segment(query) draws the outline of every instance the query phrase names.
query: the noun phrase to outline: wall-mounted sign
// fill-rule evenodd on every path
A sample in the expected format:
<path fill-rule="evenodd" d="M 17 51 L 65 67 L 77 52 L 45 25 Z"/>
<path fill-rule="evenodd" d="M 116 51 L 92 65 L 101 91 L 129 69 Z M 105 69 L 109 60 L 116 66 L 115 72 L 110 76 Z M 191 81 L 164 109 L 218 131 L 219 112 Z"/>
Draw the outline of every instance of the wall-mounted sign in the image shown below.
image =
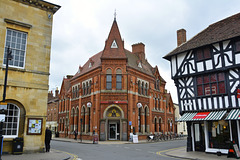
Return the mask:
<path fill-rule="evenodd" d="M 137 103 L 137 107 L 140 108 L 142 107 L 142 104 L 141 103 Z"/>
<path fill-rule="evenodd" d="M 87 108 L 88 106 L 90 108 L 92 105 L 91 101 L 90 103 L 89 101 L 87 104 Z"/>
<path fill-rule="evenodd" d="M 210 112 L 200 112 L 196 114 L 192 119 L 203 119 L 207 117 Z"/>
<path fill-rule="evenodd" d="M 7 110 L 7 103 L 3 102 L 0 102 L 0 110 Z"/>
<path fill-rule="evenodd" d="M 28 118 L 28 125 L 27 134 L 30 135 L 40 135 L 42 134 L 42 130 L 43 118 Z"/>

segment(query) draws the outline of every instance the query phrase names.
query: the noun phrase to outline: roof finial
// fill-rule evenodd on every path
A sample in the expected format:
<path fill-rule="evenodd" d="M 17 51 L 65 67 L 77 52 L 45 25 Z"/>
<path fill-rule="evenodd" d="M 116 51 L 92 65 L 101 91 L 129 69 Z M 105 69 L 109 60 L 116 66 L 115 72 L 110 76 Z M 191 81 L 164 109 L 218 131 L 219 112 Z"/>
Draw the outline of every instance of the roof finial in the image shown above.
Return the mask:
<path fill-rule="evenodd" d="M 114 17 L 114 21 L 116 21 L 116 17 L 117 13 L 116 15 L 116 10 L 115 8 Z"/>

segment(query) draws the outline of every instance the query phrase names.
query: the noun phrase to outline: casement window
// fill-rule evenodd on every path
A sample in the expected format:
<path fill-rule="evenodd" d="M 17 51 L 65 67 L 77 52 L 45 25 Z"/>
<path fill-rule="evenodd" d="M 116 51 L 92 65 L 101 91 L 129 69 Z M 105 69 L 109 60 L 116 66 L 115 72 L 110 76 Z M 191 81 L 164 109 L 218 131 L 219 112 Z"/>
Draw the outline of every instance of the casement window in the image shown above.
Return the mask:
<path fill-rule="evenodd" d="M 145 125 L 145 132 L 147 132 L 147 106 L 145 109 L 145 115 L 144 113 L 145 119 L 144 117 Z"/>
<path fill-rule="evenodd" d="M 93 82 L 89 81 L 89 94 L 91 94 L 91 83 Z"/>
<path fill-rule="evenodd" d="M 141 85 L 139 80 L 138 83 L 138 94 L 141 94 Z"/>
<path fill-rule="evenodd" d="M 157 118 L 155 118 L 154 123 L 154 131 L 157 132 Z"/>
<path fill-rule="evenodd" d="M 18 106 L 14 104 L 8 103 L 7 106 L 7 113 L 5 118 L 5 122 L 3 122 L 3 134 L 4 138 L 13 138 L 18 136 L 19 125 L 20 111 L 19 107 Z"/>
<path fill-rule="evenodd" d="M 226 93 L 225 84 L 225 80 L 224 73 L 213 73 L 215 74 L 210 74 L 197 77 L 197 94 L 198 96 L 211 95 L 222 94 Z"/>
<path fill-rule="evenodd" d="M 205 48 L 201 48 L 196 51 L 196 59 L 197 61 L 209 59 L 211 58 L 211 54 L 210 49 L 209 47 L 203 47 Z"/>
<path fill-rule="evenodd" d="M 19 68 L 24 68 L 25 62 L 26 49 L 27 41 L 27 33 L 15 30 L 9 29 L 7 27 L 6 36 L 5 48 L 3 64 L 5 65 L 6 64 L 7 54 L 7 49 L 9 46 L 12 52 L 12 60 L 9 61 L 9 66 Z"/>
<path fill-rule="evenodd" d="M 145 87 L 145 94 L 147 97 L 148 93 L 148 86 L 146 82 Z"/>
<path fill-rule="evenodd" d="M 116 88 L 117 90 L 121 90 L 122 88 L 122 73 L 121 69 L 117 69 L 116 74 Z"/>
<path fill-rule="evenodd" d="M 111 90 L 112 88 L 112 70 L 111 69 L 107 69 L 106 80 L 106 88 L 107 90 Z"/>
<path fill-rule="evenodd" d="M 240 40 L 238 41 L 236 41 L 235 44 L 235 48 L 236 52 L 240 52 Z"/>

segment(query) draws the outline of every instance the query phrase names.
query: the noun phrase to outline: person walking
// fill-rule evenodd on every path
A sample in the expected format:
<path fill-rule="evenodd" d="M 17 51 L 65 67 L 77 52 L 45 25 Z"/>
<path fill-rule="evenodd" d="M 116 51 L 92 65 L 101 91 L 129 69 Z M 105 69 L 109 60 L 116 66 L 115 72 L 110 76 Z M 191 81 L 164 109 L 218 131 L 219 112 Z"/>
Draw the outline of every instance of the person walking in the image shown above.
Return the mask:
<path fill-rule="evenodd" d="M 74 139 L 77 140 L 77 130 L 78 129 L 74 130 L 74 137 L 75 135 Z"/>
<path fill-rule="evenodd" d="M 50 150 L 50 142 L 52 138 L 52 134 L 51 130 L 48 129 L 50 128 L 46 127 L 45 136 L 45 144 L 46 152 L 49 152 Z"/>

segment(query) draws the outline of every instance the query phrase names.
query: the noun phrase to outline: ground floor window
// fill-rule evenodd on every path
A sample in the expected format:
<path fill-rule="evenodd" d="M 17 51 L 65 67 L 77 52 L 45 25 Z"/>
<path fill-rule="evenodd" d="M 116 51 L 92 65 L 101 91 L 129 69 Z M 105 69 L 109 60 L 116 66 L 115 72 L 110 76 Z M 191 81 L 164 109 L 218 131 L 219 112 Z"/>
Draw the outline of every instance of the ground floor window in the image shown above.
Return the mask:
<path fill-rule="evenodd" d="M 208 124 L 208 128 L 209 144 L 209 148 L 215 148 L 228 149 L 229 147 L 229 145 L 225 145 L 230 141 L 230 133 L 229 126 L 227 121 L 222 120 L 220 121 L 209 121 Z"/>
<path fill-rule="evenodd" d="M 18 135 L 19 124 L 20 110 L 18 106 L 14 104 L 9 103 L 7 106 L 7 113 L 5 118 L 5 122 L 3 124 L 3 133 L 4 137 L 10 138 L 13 137 L 17 137 Z"/>

